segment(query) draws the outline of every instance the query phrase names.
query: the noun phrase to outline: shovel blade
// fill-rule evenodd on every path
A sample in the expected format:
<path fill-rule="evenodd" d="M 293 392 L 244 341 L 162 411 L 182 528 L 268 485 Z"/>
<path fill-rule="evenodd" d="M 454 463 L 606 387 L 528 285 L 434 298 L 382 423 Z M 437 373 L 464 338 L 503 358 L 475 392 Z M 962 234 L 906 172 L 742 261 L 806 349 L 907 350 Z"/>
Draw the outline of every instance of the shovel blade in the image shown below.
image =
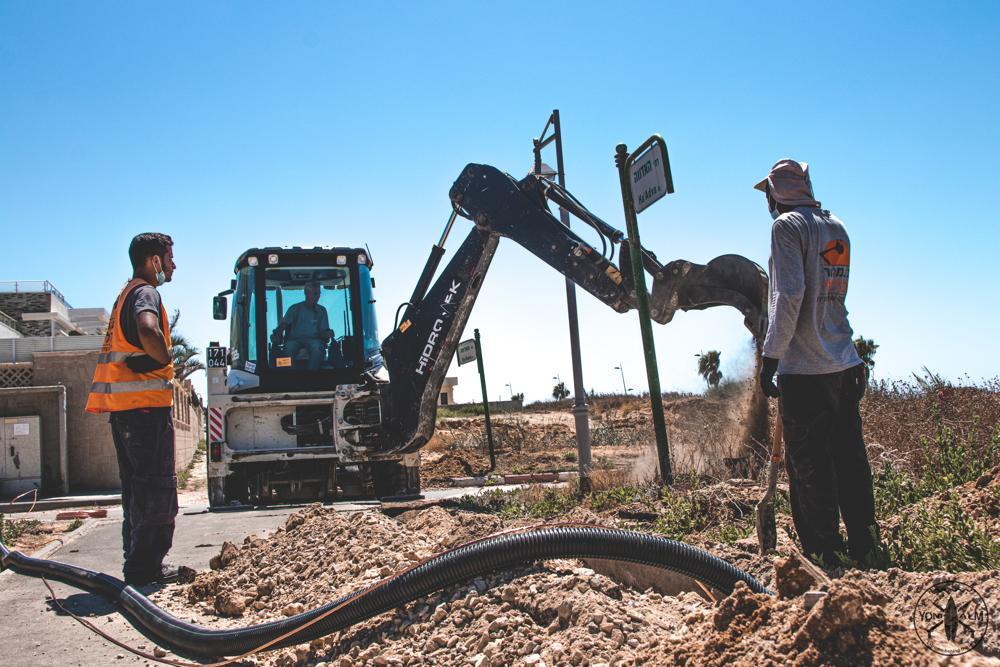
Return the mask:
<path fill-rule="evenodd" d="M 761 555 L 765 555 L 776 548 L 776 525 L 775 510 L 773 500 L 768 500 L 757 503 L 755 519 L 757 537 Z"/>

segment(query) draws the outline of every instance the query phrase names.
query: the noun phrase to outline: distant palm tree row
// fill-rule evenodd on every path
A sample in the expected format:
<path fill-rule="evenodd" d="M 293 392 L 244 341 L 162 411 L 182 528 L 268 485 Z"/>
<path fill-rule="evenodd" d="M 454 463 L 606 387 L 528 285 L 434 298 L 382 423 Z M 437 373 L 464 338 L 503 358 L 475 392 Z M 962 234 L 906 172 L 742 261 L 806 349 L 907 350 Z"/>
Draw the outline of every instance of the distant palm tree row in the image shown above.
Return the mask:
<path fill-rule="evenodd" d="M 716 349 L 694 355 L 698 358 L 698 372 L 710 387 L 718 387 L 723 375 L 720 369 L 721 352 Z M 854 341 L 855 347 L 861 359 L 870 372 L 875 365 L 874 356 L 879 346 L 873 339 L 869 339 L 859 336 Z"/>

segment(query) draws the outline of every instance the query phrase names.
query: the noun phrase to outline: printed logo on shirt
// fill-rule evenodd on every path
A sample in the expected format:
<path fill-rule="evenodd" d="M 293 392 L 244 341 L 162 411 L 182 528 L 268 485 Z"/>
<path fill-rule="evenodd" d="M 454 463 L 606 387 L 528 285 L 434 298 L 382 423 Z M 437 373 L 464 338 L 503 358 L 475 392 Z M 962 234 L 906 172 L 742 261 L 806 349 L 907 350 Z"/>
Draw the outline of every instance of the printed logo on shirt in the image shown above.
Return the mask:
<path fill-rule="evenodd" d="M 827 243 L 824 250 L 819 253 L 825 264 L 822 268 L 825 278 L 819 300 L 842 301 L 846 298 L 848 284 L 850 261 L 850 250 L 848 241 L 844 239 L 834 239 Z"/>
<path fill-rule="evenodd" d="M 840 239 L 830 240 L 824 250 L 820 252 L 820 255 L 828 266 L 850 266 L 850 252 L 848 242 Z"/>

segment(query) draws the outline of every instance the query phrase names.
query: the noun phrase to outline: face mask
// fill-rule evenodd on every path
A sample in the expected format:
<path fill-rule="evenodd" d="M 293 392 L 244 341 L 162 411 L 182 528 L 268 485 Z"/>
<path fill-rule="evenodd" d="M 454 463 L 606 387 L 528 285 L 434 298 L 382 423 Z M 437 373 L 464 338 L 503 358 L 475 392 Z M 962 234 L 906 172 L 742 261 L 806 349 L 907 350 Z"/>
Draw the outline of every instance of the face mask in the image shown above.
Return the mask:
<path fill-rule="evenodd" d="M 769 212 L 772 218 L 772 220 L 775 220 L 781 215 L 779 211 L 775 209 L 770 209 Z"/>
<path fill-rule="evenodd" d="M 162 286 L 166 281 L 165 273 L 163 272 L 162 261 L 161 265 L 155 276 L 157 286 Z"/>

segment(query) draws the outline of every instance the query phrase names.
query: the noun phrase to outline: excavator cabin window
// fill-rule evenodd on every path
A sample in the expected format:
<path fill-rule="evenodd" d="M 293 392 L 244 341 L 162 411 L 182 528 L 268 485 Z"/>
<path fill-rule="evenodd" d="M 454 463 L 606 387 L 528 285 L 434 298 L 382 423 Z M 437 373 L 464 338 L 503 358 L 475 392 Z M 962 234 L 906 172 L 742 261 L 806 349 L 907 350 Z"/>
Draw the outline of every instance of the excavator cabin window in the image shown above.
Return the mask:
<path fill-rule="evenodd" d="M 268 367 L 278 371 L 287 369 L 311 371 L 348 368 L 352 366 L 353 351 L 355 350 L 350 273 L 347 268 L 295 266 L 265 269 L 266 327 L 268 337 Z"/>

